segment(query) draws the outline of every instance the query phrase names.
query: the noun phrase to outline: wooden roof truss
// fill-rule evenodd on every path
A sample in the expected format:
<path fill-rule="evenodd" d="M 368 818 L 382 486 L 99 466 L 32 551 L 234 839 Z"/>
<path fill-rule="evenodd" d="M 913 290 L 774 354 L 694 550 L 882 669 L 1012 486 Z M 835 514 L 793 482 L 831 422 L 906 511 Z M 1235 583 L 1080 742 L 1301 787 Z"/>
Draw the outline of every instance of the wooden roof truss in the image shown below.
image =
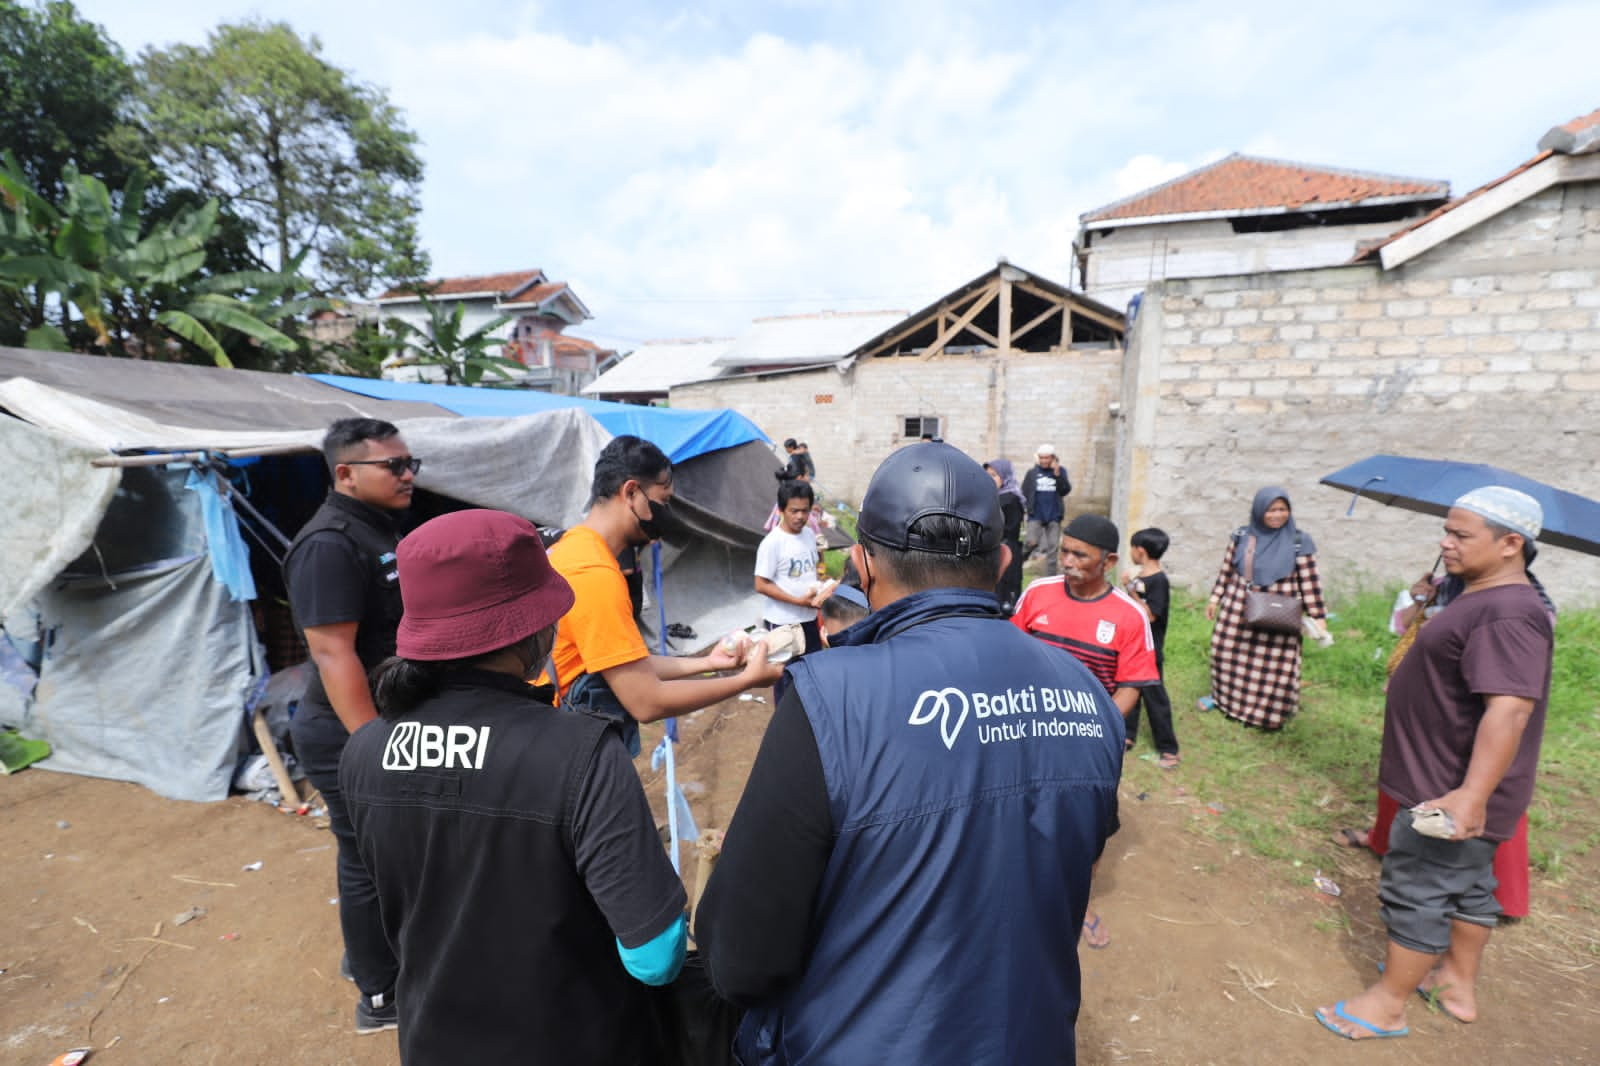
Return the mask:
<path fill-rule="evenodd" d="M 863 349 L 858 357 L 913 356 L 926 360 L 941 354 L 991 350 L 1003 355 L 1015 352 L 1059 352 L 1075 346 L 1098 346 L 1120 343 L 1125 329 L 1119 316 L 1109 315 L 1075 300 L 1070 294 L 1046 288 L 1024 270 L 1012 267 L 1001 269 L 953 293 Z"/>

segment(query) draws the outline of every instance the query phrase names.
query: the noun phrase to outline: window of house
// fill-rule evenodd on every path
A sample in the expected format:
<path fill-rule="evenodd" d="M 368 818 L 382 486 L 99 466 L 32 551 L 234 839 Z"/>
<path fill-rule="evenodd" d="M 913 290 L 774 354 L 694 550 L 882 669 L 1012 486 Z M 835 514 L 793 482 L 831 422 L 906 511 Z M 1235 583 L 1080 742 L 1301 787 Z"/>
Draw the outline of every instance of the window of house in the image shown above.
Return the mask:
<path fill-rule="evenodd" d="M 920 415 L 902 417 L 904 439 L 916 440 L 926 436 L 937 438 L 941 437 L 941 419 L 937 416 Z"/>

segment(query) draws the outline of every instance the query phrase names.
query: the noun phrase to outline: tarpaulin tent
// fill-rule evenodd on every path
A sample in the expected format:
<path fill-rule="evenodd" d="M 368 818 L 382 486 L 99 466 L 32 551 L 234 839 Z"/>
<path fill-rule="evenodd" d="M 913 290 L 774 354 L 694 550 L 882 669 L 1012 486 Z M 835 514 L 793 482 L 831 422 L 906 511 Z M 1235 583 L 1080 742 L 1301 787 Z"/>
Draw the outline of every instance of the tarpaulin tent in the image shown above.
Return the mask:
<path fill-rule="evenodd" d="M 656 441 L 674 460 L 679 509 L 693 535 L 686 545 L 664 551 L 668 622 L 687 624 L 704 642 L 760 616 L 752 585 L 753 556 L 772 497 L 776 459 L 761 432 L 734 412 L 673 412 L 512 391 L 407 384 L 386 395 L 394 383 L 284 375 L 0 348 L 0 425 L 0 626 L 38 675 L 0 683 L 0 719 L 52 742 L 56 755 L 39 766 L 137 781 L 178 799 L 216 799 L 226 794 L 244 712 L 265 679 L 250 604 L 229 594 L 231 569 L 219 537 L 205 532 L 234 491 L 274 517 L 295 512 L 272 504 L 273 486 L 292 485 L 301 497 L 300 521 L 324 490 L 327 478 L 314 454 L 326 425 L 337 418 L 360 415 L 393 420 L 424 464 L 417 485 L 453 503 L 510 510 L 544 526 L 568 527 L 584 515 L 594 459 L 607 440 L 625 430 Z M 206 473 L 217 455 L 228 459 L 227 479 Z M 653 629 L 654 609 L 643 612 L 647 630 Z"/>

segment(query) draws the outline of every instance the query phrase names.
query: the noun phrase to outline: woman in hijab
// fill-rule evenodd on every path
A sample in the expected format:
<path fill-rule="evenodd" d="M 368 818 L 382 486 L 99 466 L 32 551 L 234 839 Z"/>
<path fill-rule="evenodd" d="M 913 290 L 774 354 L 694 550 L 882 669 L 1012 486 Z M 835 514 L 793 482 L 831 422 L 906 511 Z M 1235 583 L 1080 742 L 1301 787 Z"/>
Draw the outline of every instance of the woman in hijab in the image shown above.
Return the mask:
<path fill-rule="evenodd" d="M 1223 564 L 1214 584 L 1205 614 L 1216 622 L 1211 639 L 1212 699 L 1217 710 L 1244 724 L 1271 730 L 1279 729 L 1298 710 L 1302 641 L 1301 632 L 1285 633 L 1250 627 L 1246 621 L 1246 597 L 1251 590 L 1262 590 L 1274 596 L 1291 596 L 1301 603 L 1304 614 L 1320 621 L 1327 615 L 1315 559 L 1315 545 L 1310 535 L 1296 527 L 1288 494 L 1280 487 L 1270 486 L 1255 493 L 1249 524 L 1232 532 Z"/>
<path fill-rule="evenodd" d="M 1003 522 L 1003 542 L 1011 547 L 1011 561 L 996 586 L 996 595 L 1004 609 L 1009 612 L 1021 595 L 1023 555 L 1021 534 L 1024 518 L 1024 498 L 1011 461 L 997 457 L 984 465 L 999 491 Z"/>

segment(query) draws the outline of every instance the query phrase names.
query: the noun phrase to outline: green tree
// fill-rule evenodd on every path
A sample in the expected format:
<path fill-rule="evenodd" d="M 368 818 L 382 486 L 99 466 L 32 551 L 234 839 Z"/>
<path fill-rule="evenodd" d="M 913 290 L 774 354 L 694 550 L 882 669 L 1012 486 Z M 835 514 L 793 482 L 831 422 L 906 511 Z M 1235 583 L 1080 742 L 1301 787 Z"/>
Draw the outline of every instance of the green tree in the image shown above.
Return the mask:
<path fill-rule="evenodd" d="M 303 40 L 285 23 L 251 21 L 215 29 L 204 47 L 181 45 L 147 51 L 137 64 L 132 125 L 162 172 L 171 180 L 215 198 L 251 228 L 253 249 L 263 266 L 281 271 L 296 260 L 304 262 L 319 291 L 353 297 L 393 282 L 421 278 L 428 264 L 414 229 L 422 170 L 416 137 L 380 89 L 360 82 L 322 57 L 318 39 Z"/>
<path fill-rule="evenodd" d="M 120 119 L 119 108 L 132 86 L 132 72 L 123 54 L 98 26 L 83 20 L 70 2 L 24 5 L 11 0 L 0 0 L 0 148 L 13 153 L 30 184 L 55 201 L 65 193 L 59 178 L 67 164 L 102 177 L 115 188 L 123 185 L 135 166 L 115 148 Z M 45 309 L 18 290 L 0 290 L 0 345 L 22 345 L 27 330 L 41 324 Z"/>
<path fill-rule="evenodd" d="M 419 293 L 423 308 L 428 316 L 427 329 L 397 318 L 386 321 L 398 348 L 410 352 L 405 361 L 440 368 L 445 384 L 478 385 L 486 373 L 492 373 L 503 379 L 510 379 L 509 369 L 524 370 L 523 364 L 489 352 L 503 346 L 504 340 L 492 336 L 493 331 L 511 321 L 510 316 L 502 315 L 468 333 L 462 333 L 466 304 L 458 302 L 453 305 L 440 304 Z"/>
<path fill-rule="evenodd" d="M 306 301 L 291 299 L 300 282 L 293 274 L 246 272 L 203 277 L 207 244 L 216 234 L 219 211 L 215 199 L 143 232 L 144 174 L 136 170 L 116 199 L 98 178 L 81 174 L 69 163 L 59 181 L 65 191 L 58 207 L 31 185 L 18 160 L 6 153 L 0 168 L 0 197 L 7 211 L 0 215 L 0 286 L 22 294 L 29 305 L 48 309 L 26 334 L 28 346 L 56 350 L 80 347 L 111 354 L 164 359 L 182 353 L 184 342 L 220 366 L 233 366 L 224 342 L 235 338 L 280 353 L 295 350 L 297 342 L 264 320 L 264 315 L 282 319 L 307 310 Z"/>
<path fill-rule="evenodd" d="M 55 201 L 65 192 L 60 177 L 69 163 L 120 188 L 138 163 L 119 150 L 120 109 L 132 86 L 132 72 L 124 55 L 99 26 L 82 19 L 70 1 L 57 0 L 30 7 L 11 0 L 0 0 L 0 147 L 13 153 L 32 186 Z"/>

